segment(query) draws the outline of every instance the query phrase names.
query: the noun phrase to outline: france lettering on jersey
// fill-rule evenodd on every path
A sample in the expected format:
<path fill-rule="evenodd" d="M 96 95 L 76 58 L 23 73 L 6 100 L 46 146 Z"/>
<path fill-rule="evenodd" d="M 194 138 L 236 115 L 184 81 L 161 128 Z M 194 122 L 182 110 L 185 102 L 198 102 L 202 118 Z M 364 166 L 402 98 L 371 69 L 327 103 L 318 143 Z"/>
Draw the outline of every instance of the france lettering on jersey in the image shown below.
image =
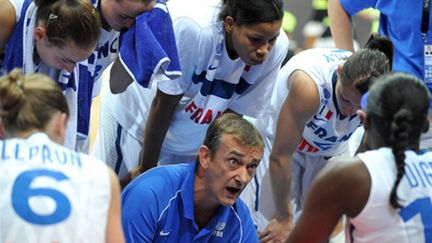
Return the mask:
<path fill-rule="evenodd" d="M 270 188 L 269 161 L 269 156 L 275 136 L 276 125 L 281 108 L 288 94 L 288 84 L 289 76 L 296 70 L 301 70 L 307 73 L 316 83 L 320 98 L 320 105 L 315 115 L 307 122 L 304 130 L 303 137 L 298 146 L 297 151 L 292 158 L 292 165 L 298 168 L 301 163 L 306 171 L 301 174 L 293 173 L 293 182 L 296 178 L 296 183 L 292 183 L 291 197 L 297 196 L 296 200 L 306 194 L 310 183 L 320 167 L 326 160 L 321 156 L 336 155 L 345 148 L 338 144 L 350 136 L 351 130 L 357 127 L 359 123 L 358 119 L 350 119 L 339 120 L 333 99 L 333 78 L 338 65 L 342 64 L 350 56 L 352 52 L 337 49 L 325 48 L 315 48 L 306 50 L 294 56 L 281 68 L 271 97 L 270 104 L 260 115 L 259 119 L 255 119 L 255 124 L 265 139 L 265 148 L 263 158 L 252 181 L 248 185 L 241 197 L 248 205 L 255 223 L 259 229 L 263 229 L 274 213 L 273 201 L 267 199 L 272 197 Z"/>
<path fill-rule="evenodd" d="M 181 42 L 182 48 L 179 47 L 181 63 L 185 65 L 183 76 L 175 81 L 184 94 L 173 115 L 173 120 L 165 138 L 162 150 L 168 153 L 191 156 L 195 154 L 210 122 L 214 120 L 228 109 L 247 116 L 256 117 L 267 104 L 282 61 L 285 56 L 287 41 L 286 36 L 280 35 L 275 45 L 265 61 L 261 64 L 251 66 L 247 65 L 239 58 L 233 60 L 229 57 L 225 43 L 223 27 L 222 22 L 215 22 L 202 28 L 196 21 L 186 17 L 179 17 L 173 21 L 176 36 L 181 40 L 188 40 Z M 164 87 L 160 85 L 159 88 L 163 91 Z"/>
<path fill-rule="evenodd" d="M 46 134 L 38 133 L 32 135 L 27 139 L 13 139 L 0 141 L 0 200 L 0 242 L 105 242 L 106 227 L 111 194 L 109 176 L 105 165 L 100 161 L 95 160 L 83 154 L 79 154 L 51 141 Z"/>
<path fill-rule="evenodd" d="M 320 98 L 320 104 L 316 113 L 306 123 L 301 140 L 296 151 L 313 156 L 331 156 L 343 152 L 346 148 L 346 142 L 354 131 L 360 125 L 360 121 L 357 116 L 347 117 L 342 119 L 336 103 L 336 98 L 334 94 L 334 90 L 337 78 L 336 73 L 337 67 L 345 62 L 345 61 L 352 53 L 344 50 L 329 48 L 317 48 L 304 51 L 295 56 L 282 68 L 278 77 L 278 82 L 277 86 L 286 85 L 276 91 L 281 97 L 276 105 L 280 107 L 288 93 L 286 82 L 291 73 L 297 70 L 301 70 L 308 74 L 314 81 L 317 86 Z"/>
<path fill-rule="evenodd" d="M 432 243 L 432 152 L 418 153 L 409 150 L 405 152 L 406 157 L 405 162 L 405 174 L 400 183 L 397 192 L 403 206 L 401 209 L 396 209 L 391 206 L 389 201 L 390 195 L 396 176 L 397 171 L 392 152 L 390 148 L 383 148 L 366 152 L 358 155 L 368 169 L 371 179 L 371 186 L 369 198 L 365 206 L 359 214 L 354 218 L 348 220 L 348 224 L 347 231 L 355 242 L 398 242 L 403 243 L 407 242 Z"/>
<path fill-rule="evenodd" d="M 101 83 L 100 79 L 103 72 L 118 56 L 119 50 L 119 38 L 120 32 L 112 30 L 108 31 L 102 28 L 101 29 L 101 35 L 98 41 L 97 46 L 93 52 L 86 61 L 79 63 L 76 72 L 78 72 L 80 81 L 77 95 L 76 108 L 79 111 L 76 118 L 77 128 L 77 135 L 81 138 L 85 139 L 89 132 L 90 114 L 92 98 L 99 94 Z M 99 0 L 91 0 L 95 8 L 99 9 Z"/>

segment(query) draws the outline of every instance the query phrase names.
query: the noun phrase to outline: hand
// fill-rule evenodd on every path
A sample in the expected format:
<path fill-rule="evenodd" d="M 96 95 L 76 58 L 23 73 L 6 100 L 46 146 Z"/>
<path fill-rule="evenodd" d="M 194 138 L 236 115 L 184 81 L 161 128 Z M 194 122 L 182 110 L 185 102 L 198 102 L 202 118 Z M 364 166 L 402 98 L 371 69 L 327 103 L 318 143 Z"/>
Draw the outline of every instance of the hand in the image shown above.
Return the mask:
<path fill-rule="evenodd" d="M 288 219 L 282 219 L 272 218 L 264 230 L 258 233 L 259 238 L 259 242 L 262 243 L 266 242 L 273 243 L 285 242 L 287 239 L 294 226 L 292 220 L 292 218 Z"/>
<path fill-rule="evenodd" d="M 129 184 L 132 179 L 131 173 L 129 171 L 129 173 L 121 178 L 120 177 L 119 183 L 120 181 L 121 190 L 122 190 Z"/>
<path fill-rule="evenodd" d="M 142 173 L 139 166 L 137 167 L 136 167 L 129 172 L 128 173 L 128 174 L 121 178 L 120 181 L 121 189 L 123 190 L 131 181 Z"/>

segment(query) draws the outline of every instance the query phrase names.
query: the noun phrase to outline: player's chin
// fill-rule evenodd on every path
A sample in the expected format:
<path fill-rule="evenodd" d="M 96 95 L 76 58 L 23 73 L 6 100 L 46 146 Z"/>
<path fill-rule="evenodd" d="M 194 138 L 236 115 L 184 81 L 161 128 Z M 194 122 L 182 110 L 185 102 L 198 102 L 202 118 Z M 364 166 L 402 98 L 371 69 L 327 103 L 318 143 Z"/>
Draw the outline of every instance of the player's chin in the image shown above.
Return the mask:
<path fill-rule="evenodd" d="M 234 205 L 238 198 L 238 197 L 234 199 L 230 198 L 222 198 L 222 200 L 220 200 L 220 204 L 224 206 L 228 206 L 227 207 Z"/>
<path fill-rule="evenodd" d="M 258 65 L 262 64 L 265 60 L 264 58 L 260 59 L 251 59 L 246 63 L 253 66 L 254 65 Z"/>
<path fill-rule="evenodd" d="M 239 197 L 242 190 L 240 189 L 235 188 L 231 187 L 227 187 L 224 191 L 224 194 L 220 201 L 224 206 L 230 206 L 234 204 Z"/>

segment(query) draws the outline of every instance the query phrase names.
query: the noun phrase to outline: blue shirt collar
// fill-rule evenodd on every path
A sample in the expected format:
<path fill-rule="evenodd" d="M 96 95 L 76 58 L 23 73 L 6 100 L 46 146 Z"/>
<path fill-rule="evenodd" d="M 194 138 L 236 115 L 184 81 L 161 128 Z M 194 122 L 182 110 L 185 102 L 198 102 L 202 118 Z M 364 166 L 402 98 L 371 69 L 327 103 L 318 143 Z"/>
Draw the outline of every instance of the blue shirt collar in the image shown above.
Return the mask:
<path fill-rule="evenodd" d="M 195 171 L 197 166 L 197 162 L 192 162 L 188 167 L 188 173 L 181 187 L 181 192 L 180 192 L 182 203 L 184 206 L 183 211 L 184 217 L 194 222 L 195 226 L 197 227 L 194 217 L 194 185 Z M 222 230 L 225 226 L 230 214 L 231 206 L 223 206 L 221 205 L 218 210 L 215 216 L 213 217 L 205 228 L 209 230 L 219 229 Z"/>

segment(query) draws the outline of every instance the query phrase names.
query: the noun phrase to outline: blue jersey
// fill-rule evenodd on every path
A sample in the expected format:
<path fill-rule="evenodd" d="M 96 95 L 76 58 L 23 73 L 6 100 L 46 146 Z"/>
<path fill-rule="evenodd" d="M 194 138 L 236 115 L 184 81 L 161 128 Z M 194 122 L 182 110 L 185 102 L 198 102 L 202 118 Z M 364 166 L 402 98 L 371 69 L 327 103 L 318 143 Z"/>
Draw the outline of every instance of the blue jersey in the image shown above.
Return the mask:
<path fill-rule="evenodd" d="M 196 163 L 157 167 L 138 177 L 125 189 L 122 195 L 122 223 L 125 236 L 127 242 L 258 242 L 256 231 L 246 206 L 240 199 L 231 207 L 221 206 L 205 228 L 199 229 L 194 218 L 194 174 Z"/>
<path fill-rule="evenodd" d="M 342 6 L 348 14 L 353 15 L 363 9 L 371 7 L 375 8 L 380 11 L 380 33 L 388 37 L 394 43 L 394 59 L 393 70 L 412 74 L 423 80 L 423 41 L 421 35 L 421 21 L 422 17 L 423 1 L 419 0 L 410 1 L 404 0 L 339 0 Z M 427 37 L 429 44 L 432 40 L 432 34 L 430 32 Z M 429 30 L 432 26 L 432 18 L 429 18 Z"/>

